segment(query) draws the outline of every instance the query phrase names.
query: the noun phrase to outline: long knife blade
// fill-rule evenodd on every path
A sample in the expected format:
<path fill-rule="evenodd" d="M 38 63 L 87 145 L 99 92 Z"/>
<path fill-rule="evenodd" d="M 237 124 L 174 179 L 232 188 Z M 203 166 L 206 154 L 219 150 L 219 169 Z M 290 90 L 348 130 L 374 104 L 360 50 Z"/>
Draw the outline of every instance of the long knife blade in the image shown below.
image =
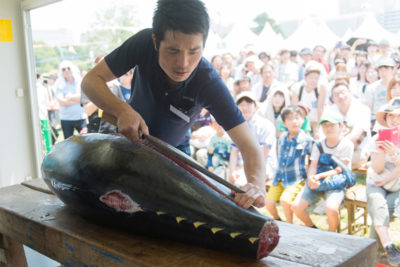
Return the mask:
<path fill-rule="evenodd" d="M 179 150 L 172 146 L 157 138 L 153 136 L 141 135 L 141 138 L 143 138 L 156 147 L 162 151 L 173 156 L 201 173 L 207 176 L 237 193 L 245 193 L 244 191 L 205 168 L 196 161 Z M 109 113 L 103 112 L 102 118 L 112 124 L 116 125 L 117 121 L 115 117 Z"/>

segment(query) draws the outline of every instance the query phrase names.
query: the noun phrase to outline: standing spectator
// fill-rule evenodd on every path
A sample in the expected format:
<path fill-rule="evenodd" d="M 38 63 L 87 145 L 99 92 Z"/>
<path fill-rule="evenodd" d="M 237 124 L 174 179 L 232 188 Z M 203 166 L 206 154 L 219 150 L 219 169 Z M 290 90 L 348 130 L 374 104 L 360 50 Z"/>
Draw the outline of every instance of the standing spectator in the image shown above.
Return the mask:
<path fill-rule="evenodd" d="M 99 114 L 100 111 L 96 105 L 92 102 L 89 99 L 82 91 L 81 94 L 81 98 L 80 102 L 85 111 L 88 118 L 88 132 L 91 133 L 97 133 L 99 130 L 100 125 L 102 120 L 100 115 Z M 108 53 L 103 53 L 95 57 L 94 65 L 98 64 L 107 54 Z M 108 83 L 109 88 L 111 85 L 111 83 Z"/>
<path fill-rule="evenodd" d="M 302 189 L 307 178 L 307 156 L 310 156 L 313 139 L 304 132 L 301 129 L 304 119 L 303 114 L 299 107 L 293 106 L 287 106 L 282 112 L 282 118 L 284 126 L 288 127 L 288 132 L 284 133 L 279 139 L 278 144 L 278 169 L 274 179 L 272 185 L 268 191 L 266 198 L 266 207 L 275 220 L 280 220 L 276 206 L 278 200 L 283 208 L 287 223 L 293 223 L 293 213 L 291 209 L 291 206 L 297 195 Z"/>
<path fill-rule="evenodd" d="M 116 82 L 113 83 L 110 88 L 111 92 L 120 99 L 126 102 L 129 102 L 132 93 L 131 86 L 132 81 L 134 73 L 134 70 L 129 70 L 129 71 L 120 77 L 118 79 L 118 83 Z M 103 119 L 101 119 L 99 128 L 98 132 L 101 133 L 108 134 L 117 133 L 118 131 L 116 126 L 108 122 Z"/>
<path fill-rule="evenodd" d="M 296 64 L 296 65 L 298 64 L 297 60 L 297 56 L 298 54 L 296 50 L 291 50 L 290 53 L 290 60 L 291 62 Z"/>
<path fill-rule="evenodd" d="M 400 72 L 396 72 L 396 73 L 393 77 L 393 78 L 389 83 L 386 96 L 388 102 L 392 99 L 396 97 L 400 97 Z"/>
<path fill-rule="evenodd" d="M 324 58 L 326 51 L 325 47 L 322 46 L 322 45 L 318 45 L 314 47 L 313 52 L 313 60 L 317 62 L 322 64 L 323 65 L 325 69 L 327 74 L 329 74 L 330 68 L 329 69 L 329 65 L 324 59 Z"/>
<path fill-rule="evenodd" d="M 326 86 L 323 84 L 317 85 L 319 84 L 320 72 L 319 68 L 313 64 L 309 64 L 306 69 L 305 73 L 305 77 L 304 81 L 297 83 L 292 90 L 292 104 L 295 105 L 301 103 L 311 108 L 308 116 L 311 125 L 313 137 L 318 140 L 319 130 L 319 126 L 318 122 L 320 117 L 323 112 L 327 94 L 326 90 Z"/>
<path fill-rule="evenodd" d="M 307 174 L 308 180 L 306 185 L 293 203 L 293 210 L 297 217 L 307 226 L 316 228 L 309 215 L 306 210 L 307 207 L 315 202 L 320 196 L 325 195 L 326 201 L 326 213 L 330 232 L 336 231 L 339 221 L 339 209 L 344 198 L 345 192 L 345 188 L 340 188 L 322 191 L 317 189 L 324 183 L 321 180 L 333 175 L 341 174 L 343 171 L 340 166 L 335 166 L 327 154 L 333 155 L 350 168 L 353 149 L 353 144 L 347 139 L 343 137 L 344 125 L 339 114 L 325 112 L 322 116 L 320 121 L 325 138 L 313 145 L 311 156 L 311 162 Z M 324 161 L 328 156 L 330 163 Z"/>
<path fill-rule="evenodd" d="M 284 49 L 280 51 L 279 56 L 279 61 L 277 67 L 277 79 L 288 87 L 289 87 L 298 80 L 298 65 L 290 61 L 290 54 L 289 50 Z"/>
<path fill-rule="evenodd" d="M 87 133 L 87 128 L 86 115 L 85 110 L 81 107 L 80 103 L 81 95 L 81 91 L 80 87 L 81 81 L 79 69 L 71 62 L 67 61 L 62 61 L 59 66 L 59 70 L 58 79 L 56 83 L 56 96 L 58 101 L 60 105 L 60 112 L 61 124 L 65 140 L 73 134 L 75 128 L 79 133 Z"/>
<path fill-rule="evenodd" d="M 258 58 L 264 63 L 262 64 L 266 64 L 270 62 L 271 58 L 271 56 L 265 52 L 261 52 L 258 54 Z"/>
<path fill-rule="evenodd" d="M 305 66 L 312 60 L 312 53 L 311 49 L 307 48 L 304 48 L 300 50 L 299 55 L 302 61 L 301 65 L 299 66 L 299 70 L 298 81 L 300 81 L 304 79 L 305 70 Z"/>
<path fill-rule="evenodd" d="M 384 58 L 390 57 L 391 51 L 390 44 L 388 40 L 384 39 L 382 39 L 379 43 L 379 50 L 380 56 L 379 60 L 383 59 Z"/>
<path fill-rule="evenodd" d="M 375 117 L 376 113 L 382 105 L 383 106 L 386 102 L 386 96 L 387 88 L 389 84 L 393 77 L 393 72 L 395 64 L 394 60 L 388 57 L 386 58 L 382 58 L 379 62 L 378 69 L 380 80 L 377 81 L 368 86 L 366 90 L 366 104 L 371 110 L 371 120 L 372 118 L 371 124 L 374 125 L 375 121 Z"/>
<path fill-rule="evenodd" d="M 395 175 L 400 167 L 400 141 L 396 147 L 390 140 L 382 141 L 377 141 L 377 136 L 375 136 L 374 141 L 371 147 L 371 166 L 368 170 L 367 175 L 367 193 L 368 213 L 372 220 L 372 225 L 370 235 L 373 238 L 378 237 L 381 244 L 386 252 L 388 260 L 391 266 L 400 266 L 400 251 L 392 241 L 389 234 L 389 229 L 390 217 L 393 212 L 394 206 L 399 201 L 400 189 L 390 190 L 381 180 L 385 179 L 392 175 Z M 387 127 L 397 127 L 400 131 L 400 98 L 393 98 L 389 103 L 383 106 L 376 114 L 376 118 L 380 125 Z"/>
<path fill-rule="evenodd" d="M 266 163 L 266 179 L 272 179 L 275 173 L 277 167 L 276 144 L 275 130 L 272 123 L 256 114 L 257 109 L 256 104 L 256 100 L 254 96 L 251 92 L 243 92 L 237 95 L 236 102 L 248 124 L 251 131 L 255 137 L 262 149 Z M 232 146 L 229 163 L 229 173 L 230 181 L 239 185 L 246 183 L 246 179 L 244 175 L 243 164 L 242 158 L 236 145 L 232 144 Z"/>
<path fill-rule="evenodd" d="M 345 123 L 347 132 L 346 137 L 352 141 L 355 150 L 352 159 L 353 169 L 367 162 L 369 155 L 370 131 L 369 125 L 370 119 L 369 113 L 370 114 L 368 107 L 353 97 L 351 92 L 347 83 L 342 82 L 334 85 L 331 91 L 332 93 L 332 98 L 334 105 L 327 107 L 327 111 L 335 112 L 341 115 L 342 119 Z"/>
<path fill-rule="evenodd" d="M 273 65 L 268 63 L 268 64 L 263 65 L 261 68 L 261 73 L 262 81 L 256 84 L 252 87 L 252 91 L 254 94 L 258 102 L 264 102 L 267 98 L 270 93 L 273 92 L 277 90 L 287 91 L 287 87 L 282 83 L 275 79 L 275 71 Z"/>
<path fill-rule="evenodd" d="M 257 56 L 253 55 L 251 56 L 246 58 L 244 65 L 246 72 L 246 76 L 250 78 L 250 90 L 256 84 L 262 81 L 262 79 L 260 73 L 260 68 L 262 67 L 262 63 L 258 58 Z"/>
<path fill-rule="evenodd" d="M 379 57 L 377 53 L 378 51 L 378 46 L 374 41 L 370 41 L 367 45 L 367 58 L 370 63 L 374 65 L 378 65 L 378 61 Z"/>

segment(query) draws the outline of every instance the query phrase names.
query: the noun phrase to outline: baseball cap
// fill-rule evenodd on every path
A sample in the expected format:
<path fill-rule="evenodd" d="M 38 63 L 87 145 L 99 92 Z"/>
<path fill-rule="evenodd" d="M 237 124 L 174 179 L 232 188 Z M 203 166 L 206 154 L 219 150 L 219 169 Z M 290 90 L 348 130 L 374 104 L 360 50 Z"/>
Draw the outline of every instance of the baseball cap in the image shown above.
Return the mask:
<path fill-rule="evenodd" d="M 391 67 L 395 67 L 395 62 L 392 58 L 388 57 L 386 57 L 381 59 L 380 59 L 378 64 L 378 68 L 380 67 L 387 66 Z"/>
<path fill-rule="evenodd" d="M 253 102 L 256 103 L 256 99 L 253 93 L 249 91 L 243 91 L 239 93 L 236 97 L 236 104 L 238 104 L 239 103 L 241 99 L 246 98 L 247 98 Z"/>
<path fill-rule="evenodd" d="M 339 113 L 332 111 L 327 111 L 323 113 L 320 119 L 319 125 L 320 123 L 320 125 L 324 123 L 325 122 L 330 122 L 335 124 L 339 124 L 343 123 L 343 119 L 341 115 Z"/>
<path fill-rule="evenodd" d="M 312 53 L 311 49 L 307 48 L 304 48 L 300 50 L 299 54 L 300 56 L 303 55 L 312 55 Z"/>
<path fill-rule="evenodd" d="M 305 69 L 304 76 L 306 76 L 311 73 L 314 72 L 320 74 L 321 71 L 320 70 L 319 66 L 313 62 L 309 62 L 306 66 Z"/>

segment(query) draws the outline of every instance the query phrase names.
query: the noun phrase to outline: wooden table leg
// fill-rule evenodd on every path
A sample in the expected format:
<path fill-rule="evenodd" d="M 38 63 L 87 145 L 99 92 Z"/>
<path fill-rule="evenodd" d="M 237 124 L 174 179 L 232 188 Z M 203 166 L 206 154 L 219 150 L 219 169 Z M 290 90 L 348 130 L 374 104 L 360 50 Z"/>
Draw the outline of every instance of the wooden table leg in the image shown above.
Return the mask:
<path fill-rule="evenodd" d="M 0 267 L 28 267 L 27 263 L 24 250 L 23 245 L 6 236 L 0 234 Z"/>

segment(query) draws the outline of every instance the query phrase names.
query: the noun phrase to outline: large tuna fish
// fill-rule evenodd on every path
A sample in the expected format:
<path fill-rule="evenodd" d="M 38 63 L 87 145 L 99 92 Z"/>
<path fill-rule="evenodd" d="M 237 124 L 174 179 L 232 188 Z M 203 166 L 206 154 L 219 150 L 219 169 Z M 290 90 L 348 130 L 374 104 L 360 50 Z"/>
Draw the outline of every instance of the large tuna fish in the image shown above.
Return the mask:
<path fill-rule="evenodd" d="M 230 197 L 217 188 L 196 171 L 176 159 L 162 154 L 150 144 L 145 141 L 132 142 L 121 136 L 94 134 L 88 134 L 81 136 L 74 136 L 54 146 L 42 162 L 42 174 L 46 182 L 59 198 L 82 215 L 110 225 L 127 229 L 131 232 L 199 244 L 206 247 L 229 251 L 258 259 L 267 256 L 276 246 L 279 240 L 278 228 L 272 220 L 256 212 L 244 209 L 235 204 Z"/>

